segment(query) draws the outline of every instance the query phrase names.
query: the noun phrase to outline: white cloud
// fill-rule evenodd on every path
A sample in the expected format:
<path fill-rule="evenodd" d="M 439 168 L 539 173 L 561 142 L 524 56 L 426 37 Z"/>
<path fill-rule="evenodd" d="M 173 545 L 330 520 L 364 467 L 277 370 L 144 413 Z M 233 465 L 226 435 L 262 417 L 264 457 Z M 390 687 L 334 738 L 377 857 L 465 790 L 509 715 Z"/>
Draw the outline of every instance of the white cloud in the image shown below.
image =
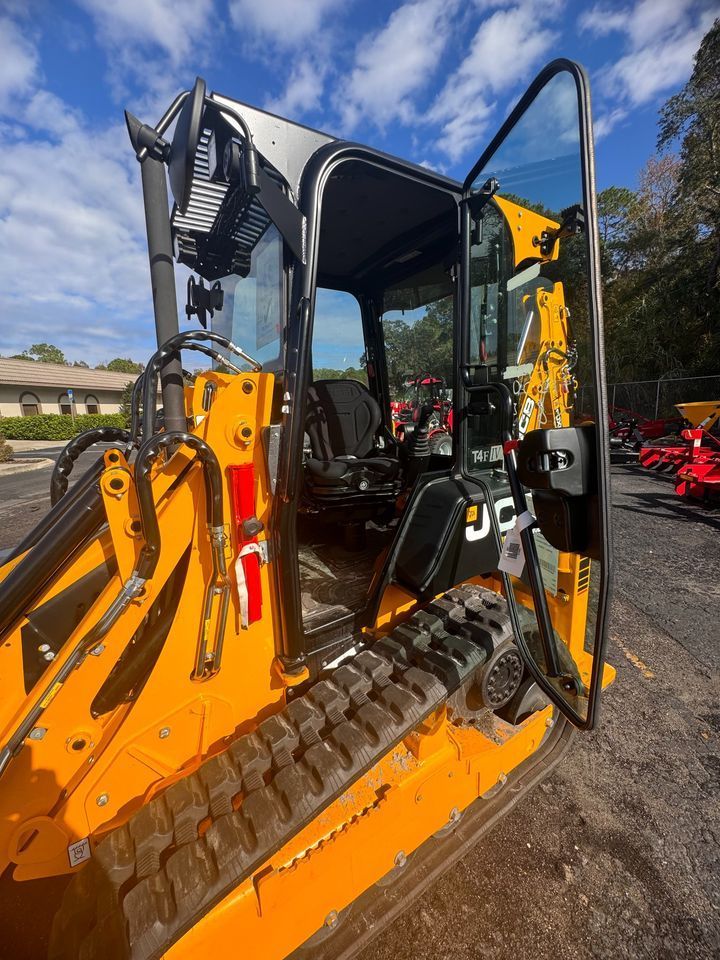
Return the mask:
<path fill-rule="evenodd" d="M 506 10 L 498 10 L 480 24 L 471 42 L 469 51 L 457 69 L 449 78 L 435 100 L 427 116 L 428 121 L 441 124 L 442 132 L 435 145 L 452 160 L 457 161 L 484 137 L 489 119 L 494 110 L 494 95 L 505 93 L 514 88 L 518 82 L 525 80 L 552 48 L 556 38 L 554 30 L 544 27 L 537 17 L 530 17 L 528 8 L 522 4 Z"/>
<path fill-rule="evenodd" d="M 346 131 L 351 132 L 362 119 L 369 119 L 381 128 L 396 119 L 408 123 L 415 114 L 413 97 L 429 83 L 450 37 L 449 20 L 457 4 L 454 0 L 415 0 L 398 7 L 381 29 L 365 37 L 357 47 L 351 72 L 339 86 L 335 103 Z"/>
<path fill-rule="evenodd" d="M 646 46 L 623 57 L 614 64 L 606 76 L 605 87 L 608 92 L 637 106 L 650 102 L 658 94 L 676 87 L 686 79 L 692 68 L 692 60 L 705 31 L 701 28 L 669 39 L 663 42 Z"/>
<path fill-rule="evenodd" d="M 601 114 L 594 120 L 593 126 L 594 138 L 596 142 L 610 134 L 614 128 L 628 116 L 628 111 L 624 108 L 620 107 Z"/>
<path fill-rule="evenodd" d="M 282 92 L 266 97 L 264 107 L 272 112 L 298 120 L 319 111 L 322 105 L 326 79 L 331 71 L 334 57 L 342 46 L 337 29 L 337 14 L 346 12 L 350 4 L 341 0 L 267 0 L 259 3 L 255 0 L 229 0 L 230 19 L 243 46 L 244 55 L 261 62 L 273 70 L 284 83 Z M 289 56 L 295 51 L 299 51 L 296 60 Z"/>
<path fill-rule="evenodd" d="M 212 0 L 75 0 L 91 17 L 97 43 L 106 53 L 109 66 L 107 82 L 116 100 L 126 102 L 134 85 L 143 91 L 142 98 L 133 104 L 134 110 L 152 120 L 165 109 L 183 85 L 189 86 L 193 78 L 193 69 L 199 69 L 209 61 L 213 52 L 212 41 L 223 27 Z"/>
<path fill-rule="evenodd" d="M 71 109 L 58 97 L 49 91 L 41 89 L 33 93 L 23 113 L 23 120 L 32 127 L 61 137 L 77 130 L 82 119 L 82 115 L 77 111 Z"/>
<path fill-rule="evenodd" d="M 230 0 L 229 7 L 230 16 L 234 26 L 240 34 L 254 33 L 280 47 L 291 47 L 308 38 L 312 39 L 312 35 L 326 27 L 325 18 L 335 11 L 348 5 L 346 0 L 278 0 Z"/>
<path fill-rule="evenodd" d="M 628 23 L 628 12 L 624 10 L 617 10 L 597 3 L 591 8 L 583 12 L 578 19 L 578 25 L 581 31 L 589 32 L 596 36 L 605 36 L 613 32 L 625 30 Z"/>
<path fill-rule="evenodd" d="M 98 39 L 105 48 L 118 51 L 131 45 L 155 46 L 163 52 L 173 66 L 177 67 L 192 53 L 199 38 L 206 35 L 214 22 L 213 0 L 123 0 L 119 2 L 108 2 L 104 0 L 76 0 L 92 18 L 96 26 Z"/>
<path fill-rule="evenodd" d="M 611 9 L 599 3 L 579 17 L 579 28 L 600 36 L 613 32 L 623 34 L 625 39 L 623 54 L 615 62 L 604 67 L 600 75 L 598 88 L 610 105 L 596 127 L 602 136 L 627 114 L 629 108 L 643 105 L 680 84 L 689 76 L 692 68 L 692 59 L 704 34 L 717 14 L 717 5 L 711 0 L 637 0 L 636 4 L 620 9 Z"/>
<path fill-rule="evenodd" d="M 117 125 L 105 130 L 91 129 L 81 113 L 68 107 L 58 96 L 40 87 L 37 51 L 32 41 L 16 22 L 8 21 L 0 33 L 3 54 L 0 63 L 3 93 L 13 97 L 12 112 L 18 121 L 0 124 L 0 314 L 4 319 L 0 350 L 5 354 L 20 351 L 36 341 L 56 342 L 71 358 L 97 362 L 128 351 L 141 358 L 152 344 L 151 303 L 138 166 L 130 149 L 124 126 Z"/>
<path fill-rule="evenodd" d="M 7 17 L 0 17 L 0 112 L 11 108 L 13 98 L 22 97 L 31 89 L 38 72 L 38 55 L 34 44 L 22 34 L 18 26 Z"/>
<path fill-rule="evenodd" d="M 284 91 L 281 95 L 266 101 L 265 108 L 272 112 L 291 119 L 299 118 L 308 113 L 319 109 L 321 105 L 326 69 L 312 59 L 308 59 L 299 63 L 291 72 Z"/>
<path fill-rule="evenodd" d="M 3 162 L 0 177 L 0 313 L 5 319 L 1 352 L 16 352 L 41 339 L 59 344 L 73 359 L 106 360 L 122 349 L 141 358 L 150 344 L 152 315 L 139 174 L 124 128 L 114 127 L 102 133 L 79 124 L 75 114 L 64 123 L 55 123 L 52 142 L 35 129 L 24 140 L 0 133 Z"/>

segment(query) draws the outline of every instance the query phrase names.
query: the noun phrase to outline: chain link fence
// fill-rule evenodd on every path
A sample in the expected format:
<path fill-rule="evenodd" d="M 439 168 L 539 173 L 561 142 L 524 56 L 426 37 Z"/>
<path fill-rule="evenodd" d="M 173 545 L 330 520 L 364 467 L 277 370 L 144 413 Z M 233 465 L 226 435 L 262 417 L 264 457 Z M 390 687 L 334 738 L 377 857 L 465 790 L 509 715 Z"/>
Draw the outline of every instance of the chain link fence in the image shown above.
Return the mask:
<path fill-rule="evenodd" d="M 651 419 L 679 416 L 674 404 L 679 403 L 715 400 L 720 400 L 720 374 L 688 378 L 675 378 L 619 383 L 611 383 L 607 385 L 608 401 L 610 410 L 619 413 L 626 411 Z M 591 399 L 587 388 L 580 388 L 580 410 L 585 409 L 582 401 Z"/>

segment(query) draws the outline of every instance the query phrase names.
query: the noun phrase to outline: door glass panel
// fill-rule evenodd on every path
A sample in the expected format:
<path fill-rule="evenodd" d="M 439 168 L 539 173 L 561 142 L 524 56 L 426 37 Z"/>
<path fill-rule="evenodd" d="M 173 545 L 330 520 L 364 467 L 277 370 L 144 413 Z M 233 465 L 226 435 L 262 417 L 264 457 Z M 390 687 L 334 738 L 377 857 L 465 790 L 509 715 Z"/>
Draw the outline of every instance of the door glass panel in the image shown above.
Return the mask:
<path fill-rule="evenodd" d="M 597 324 L 589 299 L 589 241 L 586 204 L 583 195 L 583 161 L 578 92 L 575 76 L 565 71 L 552 75 L 469 184 L 469 195 L 480 194 L 492 177 L 500 184 L 492 197 L 472 218 L 469 273 L 469 315 L 466 325 L 464 352 L 471 383 L 504 383 L 513 397 L 512 435 L 521 444 L 536 431 L 583 426 L 593 450 L 596 440 L 593 430 L 598 391 L 593 360 L 593 323 Z M 583 538 L 577 534 L 578 516 L 573 515 L 575 535 L 566 539 L 549 521 L 553 507 L 583 513 L 588 526 L 598 526 L 597 477 L 591 478 L 587 497 L 575 497 L 573 502 L 548 500 L 547 492 L 525 488 L 529 507 L 539 520 L 533 534 L 554 634 L 559 676 L 552 676 L 539 638 L 535 606 L 525 570 L 510 581 L 529 653 L 556 693 L 583 724 L 587 715 L 600 596 L 597 583 L 603 560 L 596 535 L 586 537 L 590 557 L 574 547 Z M 467 393 L 464 463 L 468 473 L 482 474 L 499 496 L 505 490 L 499 406 L 484 394 Z"/>

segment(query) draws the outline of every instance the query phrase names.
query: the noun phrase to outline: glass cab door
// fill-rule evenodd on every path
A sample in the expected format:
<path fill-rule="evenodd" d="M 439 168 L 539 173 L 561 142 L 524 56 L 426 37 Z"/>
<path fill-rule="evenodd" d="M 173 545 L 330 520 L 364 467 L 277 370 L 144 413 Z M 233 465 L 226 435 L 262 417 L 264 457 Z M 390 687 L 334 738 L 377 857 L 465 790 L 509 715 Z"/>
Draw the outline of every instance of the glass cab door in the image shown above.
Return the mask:
<path fill-rule="evenodd" d="M 505 542 L 500 566 L 520 645 L 530 670 L 546 695 L 579 727 L 590 728 L 595 721 L 600 691 L 613 669 L 603 665 L 609 585 L 610 537 L 607 428 L 591 122 L 587 81 L 582 69 L 567 61 L 554 61 L 538 76 L 464 183 L 462 223 L 461 349 L 462 415 L 458 466 L 467 475 L 481 477 L 495 500 L 498 531 Z"/>

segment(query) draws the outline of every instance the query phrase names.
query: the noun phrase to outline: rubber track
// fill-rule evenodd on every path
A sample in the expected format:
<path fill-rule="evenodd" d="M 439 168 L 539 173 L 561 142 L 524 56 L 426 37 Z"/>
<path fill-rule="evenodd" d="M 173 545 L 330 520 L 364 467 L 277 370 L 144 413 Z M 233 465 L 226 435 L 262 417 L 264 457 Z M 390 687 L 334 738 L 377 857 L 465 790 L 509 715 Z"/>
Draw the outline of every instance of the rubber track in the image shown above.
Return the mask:
<path fill-rule="evenodd" d="M 505 601 L 491 590 L 463 585 L 418 611 L 388 635 L 340 666 L 280 712 L 263 721 L 254 733 L 242 737 L 141 808 L 126 824 L 110 832 L 95 848 L 92 859 L 70 882 L 52 927 L 49 960 L 154 960 L 236 886 L 242 882 L 444 702 L 483 663 L 498 641 L 506 636 L 510 622 Z M 207 825 L 209 817 L 213 823 L 199 835 L 199 824 Z"/>

